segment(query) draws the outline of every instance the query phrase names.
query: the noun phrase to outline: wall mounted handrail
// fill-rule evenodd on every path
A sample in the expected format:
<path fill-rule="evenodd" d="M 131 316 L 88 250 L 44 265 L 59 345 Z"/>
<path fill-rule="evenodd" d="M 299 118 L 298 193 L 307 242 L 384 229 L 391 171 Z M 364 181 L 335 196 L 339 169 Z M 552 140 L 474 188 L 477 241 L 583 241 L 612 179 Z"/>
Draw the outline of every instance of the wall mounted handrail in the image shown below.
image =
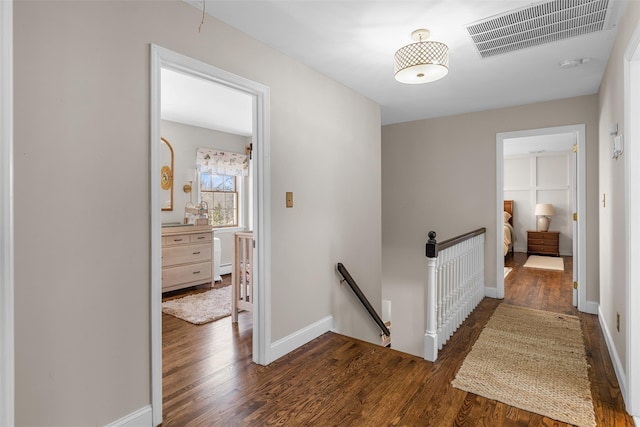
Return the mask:
<path fill-rule="evenodd" d="M 368 312 L 371 317 L 380 328 L 383 334 L 388 337 L 391 335 L 390 331 L 372 306 L 360 288 L 342 263 L 337 263 L 337 268 L 338 272 L 342 275 L 343 279 L 347 282 L 362 304 Z"/>

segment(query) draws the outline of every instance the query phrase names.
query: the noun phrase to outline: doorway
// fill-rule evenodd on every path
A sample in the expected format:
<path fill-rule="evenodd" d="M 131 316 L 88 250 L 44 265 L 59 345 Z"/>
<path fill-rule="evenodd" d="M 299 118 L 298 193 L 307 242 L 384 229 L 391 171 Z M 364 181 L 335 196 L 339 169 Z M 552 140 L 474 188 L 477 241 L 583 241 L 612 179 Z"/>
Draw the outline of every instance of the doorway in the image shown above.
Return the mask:
<path fill-rule="evenodd" d="M 155 183 L 160 175 L 160 157 L 159 148 L 161 120 L 162 70 L 169 69 L 185 75 L 215 83 L 229 89 L 243 93 L 251 98 L 251 116 L 253 151 L 251 193 L 248 202 L 251 212 L 254 241 L 253 276 L 255 303 L 253 307 L 252 358 L 255 363 L 265 365 L 270 362 L 270 321 L 271 317 L 269 300 L 270 292 L 270 267 L 269 252 L 265 249 L 270 247 L 270 221 L 268 203 L 270 192 L 269 147 L 269 89 L 264 86 L 204 63 L 158 46 L 151 44 L 151 108 L 150 169 L 151 183 Z M 162 421 L 162 313 L 161 308 L 162 294 L 161 233 L 161 209 L 160 186 L 150 185 L 151 214 L 151 266 L 151 356 L 152 376 L 151 380 L 153 424 L 158 426 Z M 177 187 L 174 191 L 181 191 L 181 181 Z"/>
<path fill-rule="evenodd" d="M 572 228 L 573 232 L 573 258 L 574 282 L 579 283 L 575 293 L 574 301 L 580 311 L 587 311 L 586 296 L 586 288 L 579 286 L 580 283 L 584 283 L 586 272 L 584 261 L 586 257 L 586 249 L 583 243 L 586 230 L 584 213 L 586 208 L 585 144 L 585 125 L 574 125 L 561 127 L 538 129 L 515 132 L 501 133 L 496 135 L 496 162 L 497 180 L 496 197 L 497 201 L 496 212 L 496 219 L 497 275 L 496 298 L 504 298 L 504 276 L 498 273 L 504 271 L 503 235 L 503 229 L 504 191 L 504 164 L 505 142 L 518 140 L 535 142 L 536 137 L 540 137 L 540 141 L 552 135 L 568 135 L 575 143 L 577 152 L 576 153 L 574 187 L 572 208 L 577 214 L 577 218 L 582 220 L 574 221 Z M 521 240 L 525 240 L 525 236 L 520 236 Z"/>

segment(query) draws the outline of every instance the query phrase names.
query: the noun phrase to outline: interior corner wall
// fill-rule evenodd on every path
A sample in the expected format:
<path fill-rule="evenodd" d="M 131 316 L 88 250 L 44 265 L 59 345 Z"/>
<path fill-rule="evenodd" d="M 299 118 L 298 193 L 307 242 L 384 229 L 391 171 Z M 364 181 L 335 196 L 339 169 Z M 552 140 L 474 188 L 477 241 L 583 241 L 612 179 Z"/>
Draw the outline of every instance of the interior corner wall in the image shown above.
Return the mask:
<path fill-rule="evenodd" d="M 382 207 L 383 299 L 392 301 L 393 347 L 420 356 L 423 352 L 424 319 L 423 294 L 426 278 L 426 262 L 424 247 L 430 230 L 437 231 L 437 240 L 444 240 L 481 227 L 486 227 L 485 262 L 485 286 L 496 287 L 496 183 L 496 133 L 579 124 L 586 124 L 587 167 L 587 234 L 585 243 L 587 250 L 587 301 L 598 301 L 598 202 L 597 178 L 598 98 L 596 94 L 579 97 L 453 116 L 390 125 L 382 127 Z"/>
<path fill-rule="evenodd" d="M 68 2 L 70 1 L 17 1 L 14 8 L 15 102 L 15 238 L 16 426 L 106 425 L 150 404 L 150 184 L 149 176 L 150 94 L 150 42 L 162 46 L 270 87 L 271 151 L 271 335 L 274 342 L 331 315 L 340 332 L 373 342 L 379 338 L 365 310 L 361 310 L 336 276 L 335 262 L 345 262 L 377 310 L 381 305 L 381 234 L 380 109 L 377 104 L 207 15 L 200 33 L 201 11 L 181 1 Z M 285 209 L 285 191 L 294 191 L 295 208 Z"/>
<path fill-rule="evenodd" d="M 627 237 L 625 227 L 627 189 L 625 184 L 624 153 L 616 159 L 611 157 L 613 136 L 609 134 L 610 124 L 617 123 L 620 134 L 624 132 L 624 54 L 632 34 L 640 20 L 640 2 L 630 1 L 627 5 L 618 28 L 618 34 L 599 90 L 599 198 L 606 194 L 606 206 L 599 204 L 600 222 L 600 311 L 603 323 L 607 325 L 622 367 L 626 366 L 627 327 L 626 290 L 626 273 Z M 621 314 L 620 331 L 616 330 L 616 312 Z"/>

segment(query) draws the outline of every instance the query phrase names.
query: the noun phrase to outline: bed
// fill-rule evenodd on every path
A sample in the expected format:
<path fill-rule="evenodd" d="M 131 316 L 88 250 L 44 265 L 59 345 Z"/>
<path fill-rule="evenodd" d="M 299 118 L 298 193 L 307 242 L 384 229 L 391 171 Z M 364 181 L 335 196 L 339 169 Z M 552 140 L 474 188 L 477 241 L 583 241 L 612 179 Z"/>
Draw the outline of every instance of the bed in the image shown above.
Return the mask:
<path fill-rule="evenodd" d="M 514 209 L 513 211 L 514 204 L 513 200 L 504 200 L 504 244 L 503 246 L 505 258 L 510 251 L 513 256 L 514 248 L 514 244 L 516 237 L 513 225 L 514 224 L 513 217 Z"/>

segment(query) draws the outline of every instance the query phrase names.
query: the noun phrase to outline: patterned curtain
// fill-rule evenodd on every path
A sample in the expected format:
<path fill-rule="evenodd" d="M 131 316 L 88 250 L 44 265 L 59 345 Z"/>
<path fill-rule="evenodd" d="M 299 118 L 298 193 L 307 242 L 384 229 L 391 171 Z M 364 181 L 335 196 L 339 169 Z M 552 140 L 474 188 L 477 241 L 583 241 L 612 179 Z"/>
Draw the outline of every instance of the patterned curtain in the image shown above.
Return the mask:
<path fill-rule="evenodd" d="M 196 165 L 201 169 L 199 170 L 221 175 L 242 176 L 248 176 L 249 168 L 249 156 L 245 154 L 232 153 L 220 151 L 214 149 L 204 148 L 198 148 L 197 153 Z"/>

